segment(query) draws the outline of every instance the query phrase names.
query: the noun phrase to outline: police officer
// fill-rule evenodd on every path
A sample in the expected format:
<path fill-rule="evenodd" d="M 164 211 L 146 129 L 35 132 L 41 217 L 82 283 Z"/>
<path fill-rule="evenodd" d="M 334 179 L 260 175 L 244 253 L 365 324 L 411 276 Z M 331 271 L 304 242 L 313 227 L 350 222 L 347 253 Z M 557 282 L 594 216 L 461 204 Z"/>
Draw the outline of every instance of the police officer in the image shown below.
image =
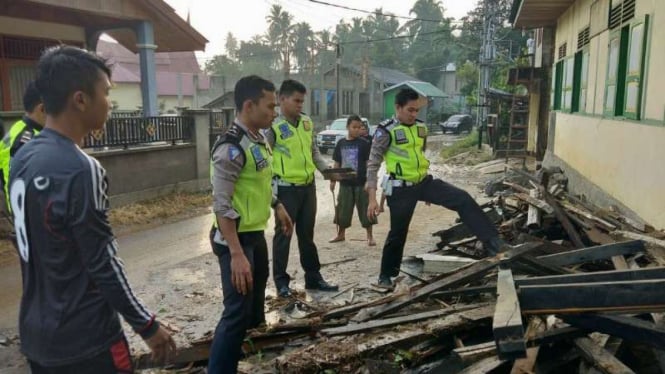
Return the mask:
<path fill-rule="evenodd" d="M 498 238 L 498 232 L 479 206 L 467 192 L 438 179 L 434 179 L 428 172 L 430 162 L 424 155 L 427 133 L 427 127 L 416 119 L 420 106 L 420 98 L 418 93 L 411 89 L 403 89 L 395 97 L 396 116 L 381 123 L 375 131 L 367 167 L 367 179 L 366 188 L 369 194 L 368 218 L 373 219 L 380 213 L 376 197 L 378 170 L 385 156 L 387 178 L 383 185 L 390 211 L 390 230 L 383 249 L 378 285 L 387 288 L 393 288 L 391 277 L 398 276 L 409 226 L 417 202 L 422 201 L 442 206 L 457 212 L 462 220 L 484 244 L 487 251 L 494 254 L 505 244 Z"/>
<path fill-rule="evenodd" d="M 305 272 L 305 289 L 328 291 L 337 291 L 338 287 L 325 281 L 320 273 L 320 265 L 317 248 L 313 240 L 316 215 L 316 190 L 314 182 L 316 169 L 321 171 L 329 167 L 320 154 L 313 137 L 314 126 L 310 118 L 301 113 L 306 90 L 303 84 L 294 80 L 284 80 L 279 91 L 281 115 L 274 121 L 273 125 L 266 135 L 270 144 L 274 150 L 273 169 L 278 198 L 284 205 L 295 226 L 298 242 L 301 264 Z M 289 285 L 290 277 L 286 272 L 289 256 L 290 238 L 276 230 L 273 242 L 273 277 L 279 297 L 289 297 L 292 293 Z"/>
<path fill-rule="evenodd" d="M 8 133 L 4 136 L 0 145 L 0 167 L 2 170 L 2 179 L 6 201 L 9 201 L 8 192 L 9 168 L 11 160 L 21 146 L 30 140 L 42 130 L 46 120 L 46 116 L 40 95 L 34 82 L 30 82 L 25 91 L 23 97 L 23 104 L 25 112 L 23 118 L 13 124 Z M 10 204 L 7 204 L 8 209 Z"/>
<path fill-rule="evenodd" d="M 214 253 L 218 256 L 220 265 L 224 308 L 223 313 L 215 332 L 210 354 L 208 373 L 235 373 L 241 353 L 241 347 L 247 329 L 256 327 L 265 321 L 264 309 L 265 289 L 269 273 L 267 245 L 264 234 L 270 215 L 271 207 L 275 209 L 279 233 L 287 237 L 291 235 L 292 223 L 283 205 L 273 196 L 272 189 L 271 150 L 260 130 L 270 127 L 275 116 L 276 98 L 274 84 L 257 76 L 246 76 L 237 82 L 234 92 L 234 100 L 239 114 L 224 136 L 217 141 L 213 148 L 211 162 L 215 220 L 211 233 L 211 242 Z"/>

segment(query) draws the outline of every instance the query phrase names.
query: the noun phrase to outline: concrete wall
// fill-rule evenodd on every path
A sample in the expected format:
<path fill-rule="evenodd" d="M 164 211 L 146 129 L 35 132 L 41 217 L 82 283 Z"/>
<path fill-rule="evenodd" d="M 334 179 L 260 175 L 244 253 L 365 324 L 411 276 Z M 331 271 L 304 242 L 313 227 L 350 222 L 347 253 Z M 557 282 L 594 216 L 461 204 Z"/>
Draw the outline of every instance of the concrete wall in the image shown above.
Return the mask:
<path fill-rule="evenodd" d="M 196 179 L 196 168 L 192 167 L 196 162 L 196 145 L 187 145 L 148 147 L 137 149 L 102 152 L 95 152 L 91 154 L 97 158 L 106 170 L 109 180 L 109 194 L 114 205 L 123 205 L 117 203 L 128 202 L 135 199 L 130 198 L 131 194 L 143 191 L 145 196 L 151 195 L 146 192 L 167 186 L 173 187 L 178 184 Z"/>
<path fill-rule="evenodd" d="M 626 206 L 646 221 L 658 228 L 665 228 L 665 195 L 662 191 L 665 184 L 665 169 L 662 164 L 665 157 L 665 96 L 662 92 L 665 82 L 665 74 L 661 66 L 665 58 L 665 28 L 661 25 L 665 17 L 665 2 L 660 0 L 637 0 L 635 19 L 643 19 L 646 14 L 650 16 L 645 66 L 643 78 L 641 120 L 636 121 L 618 117 L 608 117 L 603 114 L 603 109 L 608 52 L 609 31 L 607 27 L 607 17 L 592 16 L 591 8 L 593 0 L 578 0 L 559 20 L 556 32 L 556 47 L 567 41 L 569 57 L 576 51 L 577 32 L 591 23 L 592 32 L 589 50 L 590 56 L 586 113 L 556 113 L 556 124 L 549 136 L 554 132 L 554 138 L 549 150 L 553 156 L 575 170 L 592 184 L 599 187 L 610 196 Z M 595 5 L 603 9 L 603 0 Z"/>
<path fill-rule="evenodd" d="M 15 35 L 25 37 L 41 38 L 68 41 L 85 42 L 85 32 L 83 28 L 74 26 L 46 22 L 36 21 L 25 19 L 20 19 L 0 16 L 0 34 L 11 35 Z"/>

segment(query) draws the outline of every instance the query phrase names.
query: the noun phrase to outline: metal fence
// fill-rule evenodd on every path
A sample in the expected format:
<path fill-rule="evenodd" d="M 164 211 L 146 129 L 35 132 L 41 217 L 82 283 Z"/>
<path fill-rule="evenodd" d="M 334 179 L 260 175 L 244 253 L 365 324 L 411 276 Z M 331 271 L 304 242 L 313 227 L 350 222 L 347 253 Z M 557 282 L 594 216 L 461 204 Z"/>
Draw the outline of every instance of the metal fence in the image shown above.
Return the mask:
<path fill-rule="evenodd" d="M 193 140 L 194 118 L 187 116 L 161 116 L 159 117 L 137 117 L 109 118 L 104 129 L 94 131 L 85 138 L 84 143 L 84 148 L 121 148 L 126 149 L 132 146 L 149 145 L 157 143 L 168 143 L 175 144 L 179 142 L 185 142 Z"/>

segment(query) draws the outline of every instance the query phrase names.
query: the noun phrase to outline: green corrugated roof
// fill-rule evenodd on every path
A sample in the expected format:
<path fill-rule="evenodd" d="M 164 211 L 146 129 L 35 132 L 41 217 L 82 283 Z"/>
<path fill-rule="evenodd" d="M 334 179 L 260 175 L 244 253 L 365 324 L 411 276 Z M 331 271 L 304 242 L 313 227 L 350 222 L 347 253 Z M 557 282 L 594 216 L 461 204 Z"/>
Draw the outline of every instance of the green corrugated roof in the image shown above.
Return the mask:
<path fill-rule="evenodd" d="M 387 88 L 383 92 L 389 91 L 400 88 L 404 86 L 408 86 L 416 91 L 421 95 L 427 97 L 449 97 L 443 91 L 431 84 L 427 82 L 411 81 L 406 81 Z"/>

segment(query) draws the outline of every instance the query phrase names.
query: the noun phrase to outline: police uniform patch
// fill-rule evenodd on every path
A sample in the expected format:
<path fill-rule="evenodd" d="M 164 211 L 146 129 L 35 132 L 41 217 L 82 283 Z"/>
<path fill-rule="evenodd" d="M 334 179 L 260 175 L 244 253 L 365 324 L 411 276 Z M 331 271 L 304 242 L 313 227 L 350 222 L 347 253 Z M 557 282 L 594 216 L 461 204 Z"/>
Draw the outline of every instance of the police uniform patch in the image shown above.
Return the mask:
<path fill-rule="evenodd" d="M 268 163 L 267 159 L 265 158 L 261 152 L 260 146 L 256 145 L 252 145 L 250 149 L 252 155 L 255 161 L 256 166 L 256 170 L 259 171 L 269 166 Z"/>
<path fill-rule="evenodd" d="M 287 139 L 293 136 L 293 133 L 289 127 L 290 126 L 286 123 L 283 123 L 279 125 L 280 135 L 281 139 Z"/>
<path fill-rule="evenodd" d="M 240 151 L 237 147 L 233 146 L 230 146 L 229 149 L 229 158 L 232 162 L 233 161 L 239 156 L 241 152 Z"/>
<path fill-rule="evenodd" d="M 395 131 L 395 143 L 398 144 L 404 144 L 408 143 L 408 139 L 404 130 L 402 129 L 400 129 Z"/>
<path fill-rule="evenodd" d="M 425 138 L 427 135 L 427 129 L 424 127 L 420 127 L 420 126 L 417 128 L 418 132 L 418 136 L 421 138 Z"/>
<path fill-rule="evenodd" d="M 312 129 L 313 125 L 311 121 L 307 120 L 306 120 L 304 121 L 303 122 L 303 126 L 305 131 L 310 131 Z"/>

